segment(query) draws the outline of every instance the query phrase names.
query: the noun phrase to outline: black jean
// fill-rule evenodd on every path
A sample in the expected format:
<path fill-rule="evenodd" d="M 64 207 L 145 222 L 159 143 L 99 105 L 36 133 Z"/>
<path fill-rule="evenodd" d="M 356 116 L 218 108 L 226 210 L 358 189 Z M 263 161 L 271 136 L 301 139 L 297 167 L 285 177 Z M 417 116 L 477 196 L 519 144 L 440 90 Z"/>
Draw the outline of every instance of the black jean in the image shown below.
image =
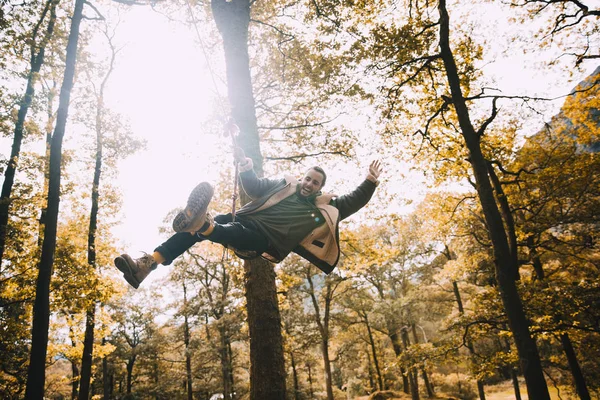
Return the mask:
<path fill-rule="evenodd" d="M 165 259 L 162 265 L 167 265 L 171 264 L 173 260 L 197 243 L 202 241 L 207 240 L 240 250 L 247 251 L 255 251 L 260 254 L 267 250 L 269 245 L 268 241 L 256 227 L 252 221 L 238 217 L 234 223 L 231 214 L 215 215 L 215 223 L 213 232 L 207 237 L 197 234 L 192 234 L 185 232 L 176 233 L 154 250 L 162 255 Z"/>

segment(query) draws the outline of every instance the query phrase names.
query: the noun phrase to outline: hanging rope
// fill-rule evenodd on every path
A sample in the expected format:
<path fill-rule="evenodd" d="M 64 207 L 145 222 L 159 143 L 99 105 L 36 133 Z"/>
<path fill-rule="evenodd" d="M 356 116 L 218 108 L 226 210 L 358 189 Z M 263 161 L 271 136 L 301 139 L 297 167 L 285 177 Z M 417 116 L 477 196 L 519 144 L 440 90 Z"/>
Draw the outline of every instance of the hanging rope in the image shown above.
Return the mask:
<path fill-rule="evenodd" d="M 198 41 L 202 50 L 212 81 L 222 113 L 222 115 L 228 115 L 226 111 L 221 98 L 214 72 L 211 66 L 208 55 L 198 28 L 197 21 L 195 17 L 189 0 L 187 0 L 186 5 L 194 27 Z M 224 123 L 224 137 L 230 136 L 232 141 L 232 149 L 235 149 L 237 145 L 236 139 L 239 134 L 239 128 L 232 117 L 229 117 Z M 232 209 L 231 207 L 232 220 L 235 221 L 236 207 L 238 179 L 237 180 L 238 170 L 238 162 L 234 159 L 235 170 L 234 175 L 234 185 L 232 197 Z"/>

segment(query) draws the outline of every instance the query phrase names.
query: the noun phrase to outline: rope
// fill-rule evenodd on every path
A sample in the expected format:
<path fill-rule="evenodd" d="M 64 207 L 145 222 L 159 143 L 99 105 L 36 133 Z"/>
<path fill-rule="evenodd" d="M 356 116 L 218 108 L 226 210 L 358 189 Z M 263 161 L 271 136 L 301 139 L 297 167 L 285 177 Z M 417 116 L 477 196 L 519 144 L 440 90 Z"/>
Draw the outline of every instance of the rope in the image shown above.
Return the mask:
<path fill-rule="evenodd" d="M 226 111 L 221 98 L 215 75 L 210 63 L 208 55 L 198 28 L 197 21 L 195 17 L 189 0 L 187 0 L 186 3 L 189 15 L 190 15 L 193 25 L 209 71 L 214 88 L 217 95 L 217 99 L 223 115 L 228 115 Z M 224 135 L 226 136 L 231 135 L 232 143 L 234 150 L 237 145 L 236 140 L 236 136 L 239 132 L 239 129 L 231 116 L 224 124 Z M 235 169 L 234 176 L 234 185 L 232 199 L 232 209 L 231 207 L 232 220 L 235 222 L 237 193 L 238 189 L 238 182 L 237 178 L 238 174 L 238 162 L 234 160 Z"/>

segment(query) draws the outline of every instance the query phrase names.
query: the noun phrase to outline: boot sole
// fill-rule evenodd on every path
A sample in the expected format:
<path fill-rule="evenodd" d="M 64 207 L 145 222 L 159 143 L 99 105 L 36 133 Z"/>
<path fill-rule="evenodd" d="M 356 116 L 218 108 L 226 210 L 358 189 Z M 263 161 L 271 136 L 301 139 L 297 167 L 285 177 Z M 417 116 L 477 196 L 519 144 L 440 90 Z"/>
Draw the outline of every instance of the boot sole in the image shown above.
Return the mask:
<path fill-rule="evenodd" d="M 122 272 L 125 279 L 130 285 L 136 289 L 139 289 L 140 282 L 134 277 L 133 272 L 127 260 L 121 256 L 115 258 L 114 263 L 117 268 Z"/>
<path fill-rule="evenodd" d="M 205 221 L 208 207 L 214 193 L 213 187 L 208 182 L 202 182 L 194 188 L 188 198 L 187 204 L 185 209 L 177 214 L 173 221 L 172 225 L 175 232 L 188 232 L 192 233 L 201 228 Z"/>

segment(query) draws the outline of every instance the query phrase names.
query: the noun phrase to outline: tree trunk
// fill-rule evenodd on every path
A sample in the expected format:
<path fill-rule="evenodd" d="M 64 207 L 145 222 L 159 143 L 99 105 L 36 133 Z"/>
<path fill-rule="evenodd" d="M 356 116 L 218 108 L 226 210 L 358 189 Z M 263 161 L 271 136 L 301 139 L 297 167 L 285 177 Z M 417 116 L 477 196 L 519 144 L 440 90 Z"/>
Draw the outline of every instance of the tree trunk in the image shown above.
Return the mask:
<path fill-rule="evenodd" d="M 108 357 L 105 355 L 102 360 L 102 366 L 103 388 L 103 399 L 108 400 L 111 398 L 112 380 L 112 376 L 109 372 L 108 361 Z M 106 344 L 106 338 L 102 338 L 102 345 Z"/>
<path fill-rule="evenodd" d="M 577 393 L 582 400 L 589 400 L 590 396 L 586 381 L 578 361 L 576 353 L 574 349 L 568 333 L 566 332 L 560 335 L 561 344 L 569 365 L 570 370 L 574 381 Z M 536 249 L 535 245 L 533 241 L 533 237 L 529 237 L 527 241 L 532 261 L 537 278 L 542 284 L 545 289 L 549 286 L 545 278 L 545 274 L 542 263 Z M 558 321 L 562 319 L 560 315 L 554 315 L 554 319 Z"/>
<path fill-rule="evenodd" d="M 310 398 L 313 399 L 314 397 L 313 383 L 311 366 L 310 363 L 307 363 L 308 376 L 309 386 L 309 390 Z"/>
<path fill-rule="evenodd" d="M 132 380 L 133 368 L 135 363 L 136 357 L 136 355 L 132 355 L 134 356 L 130 357 L 126 365 L 127 376 L 126 377 L 126 394 L 129 394 L 128 395 L 132 393 Z"/>
<path fill-rule="evenodd" d="M 97 102 L 96 109 L 95 129 L 96 133 L 96 144 L 95 165 L 91 193 L 91 202 L 90 218 L 88 232 L 88 263 L 92 276 L 96 271 L 96 243 L 97 223 L 99 208 L 99 200 L 100 196 L 99 191 L 103 159 L 104 115 L 104 92 L 106 84 L 113 70 L 116 53 L 111 43 L 112 52 L 109 67 L 103 79 L 96 97 Z M 87 312 L 86 319 L 86 328 L 83 353 L 80 395 L 79 400 L 87 400 L 89 397 L 89 392 L 93 354 L 95 321 L 96 301 L 94 300 L 95 294 L 92 294 L 91 299 L 92 301 Z"/>
<path fill-rule="evenodd" d="M 285 400 L 285 368 L 281 327 L 281 320 L 278 304 L 274 269 L 272 264 L 258 258 L 244 263 L 246 272 L 246 293 L 248 320 L 250 339 L 250 398 L 254 400 L 270 399 L 277 400 Z M 211 0 L 211 7 L 217 27 L 223 39 L 226 66 L 227 84 L 232 116 L 241 130 L 237 143 L 254 162 L 254 168 L 258 176 L 262 176 L 263 171 L 250 70 L 248 50 L 248 28 L 250 20 L 250 0 Z"/>
<path fill-rule="evenodd" d="M 394 352 L 397 358 L 401 357 L 402 352 L 402 348 L 399 335 L 395 330 L 390 332 L 389 337 L 391 341 Z M 403 388 L 404 393 L 409 394 L 410 390 L 409 384 L 408 375 L 403 365 L 400 365 L 400 369 L 402 374 Z"/>
<path fill-rule="evenodd" d="M 89 397 L 89 393 L 91 377 L 91 373 L 94 337 L 95 321 L 95 301 L 90 307 L 86 314 L 86 327 L 84 337 L 84 343 L 81 367 L 80 390 L 78 400 L 87 400 Z"/>
<path fill-rule="evenodd" d="M 74 80 L 77 50 L 79 37 L 79 28 L 82 17 L 84 0 L 76 0 L 72 19 L 67 48 L 65 73 L 61 89 L 56 125 L 52 139 L 50 161 L 50 177 L 48 195 L 48 210 L 36 289 L 36 296 L 33 311 L 32 343 L 26 391 L 26 398 L 32 400 L 39 400 L 43 398 L 45 382 L 45 363 L 47 351 L 50 309 L 49 298 L 49 291 L 56 244 L 57 224 L 59 209 L 62 150 L 62 143 L 65 132 L 71 91 Z"/>
<path fill-rule="evenodd" d="M 421 373 L 427 392 L 428 397 L 431 398 L 435 397 L 435 395 L 433 387 L 429 379 L 425 366 L 423 366 L 419 369 L 421 369 Z M 416 330 L 416 324 L 412 323 L 411 326 L 413 337 L 414 343 L 417 344 L 419 343 L 418 336 Z"/>
<path fill-rule="evenodd" d="M 380 391 L 385 390 L 384 386 L 383 379 L 379 365 L 376 351 L 376 347 L 369 322 L 366 313 L 362 316 L 366 325 L 370 344 L 373 356 L 373 360 L 378 380 L 378 386 Z"/>
<path fill-rule="evenodd" d="M 219 353 L 221 365 L 222 379 L 222 392 L 225 399 L 229 399 L 232 393 L 231 386 L 231 378 L 230 373 L 231 363 L 229 359 L 229 354 L 227 344 L 227 336 L 226 328 L 222 324 L 219 326 L 220 344 Z"/>
<path fill-rule="evenodd" d="M 4 258 L 4 252 L 6 244 L 6 239 L 12 190 L 15 176 L 19 161 L 21 147 L 24 136 L 24 126 L 27 114 L 34 98 L 35 86 L 39 72 L 44 61 L 45 51 L 46 46 L 53 34 L 56 18 L 56 7 L 59 1 L 57 0 L 47 0 L 39 20 L 36 25 L 32 34 L 31 44 L 30 70 L 28 74 L 27 83 L 25 93 L 20 102 L 15 126 L 10 158 L 4 174 L 4 180 L 0 197 L 0 263 Z M 38 37 L 38 31 L 49 12 L 50 14 L 47 26 L 39 45 L 36 49 L 36 44 Z"/>
<path fill-rule="evenodd" d="M 294 400 L 300 400 L 300 393 L 298 375 L 293 350 L 290 354 L 291 363 L 293 375 L 294 393 Z"/>
<path fill-rule="evenodd" d="M 458 306 L 459 313 L 462 315 L 464 314 L 464 309 L 457 282 L 453 281 L 452 283 L 456 301 Z M 467 338 L 466 343 L 471 359 L 471 364 L 476 364 L 474 359 L 475 355 L 474 346 L 470 338 Z M 476 382 L 478 390 L 478 393 L 480 400 L 485 400 L 485 394 L 483 382 L 479 379 L 477 379 Z M 447 254 L 450 254 L 449 250 Z"/>
<path fill-rule="evenodd" d="M 408 371 L 408 377 L 410 384 L 410 392 L 412 400 L 419 400 L 418 378 L 418 374 L 415 367 L 411 367 Z M 403 329 L 401 332 L 402 343 L 403 343 L 405 349 L 407 349 L 410 343 L 406 329 Z"/>
<path fill-rule="evenodd" d="M 183 297 L 184 305 L 184 338 L 185 352 L 186 376 L 187 400 L 193 400 L 193 389 L 192 372 L 191 361 L 190 338 L 190 331 L 188 315 L 187 290 L 185 282 L 182 283 L 183 291 L 184 299 Z"/>
<path fill-rule="evenodd" d="M 529 331 L 529 322 L 525 314 L 523 306 L 514 278 L 514 272 L 517 268 L 515 257 L 511 255 L 506 232 L 504 228 L 502 218 L 498 209 L 488 175 L 487 163 L 483 156 L 479 137 L 472 124 L 460 84 L 460 80 L 456 64 L 450 47 L 449 34 L 449 19 L 445 0 L 439 0 L 440 22 L 440 54 L 444 64 L 453 102 L 457 115 L 462 134 L 469 152 L 473 173 L 475 177 L 477 191 L 493 246 L 494 260 L 497 281 L 501 297 L 518 352 L 521 365 L 526 381 L 530 400 L 549 400 L 550 398 L 541 363 L 537 346 Z"/>
<path fill-rule="evenodd" d="M 328 339 L 324 339 L 321 343 L 322 355 L 323 359 L 326 385 L 327 400 L 334 400 L 333 389 L 333 384 L 331 363 L 329 355 L 329 343 Z"/>

